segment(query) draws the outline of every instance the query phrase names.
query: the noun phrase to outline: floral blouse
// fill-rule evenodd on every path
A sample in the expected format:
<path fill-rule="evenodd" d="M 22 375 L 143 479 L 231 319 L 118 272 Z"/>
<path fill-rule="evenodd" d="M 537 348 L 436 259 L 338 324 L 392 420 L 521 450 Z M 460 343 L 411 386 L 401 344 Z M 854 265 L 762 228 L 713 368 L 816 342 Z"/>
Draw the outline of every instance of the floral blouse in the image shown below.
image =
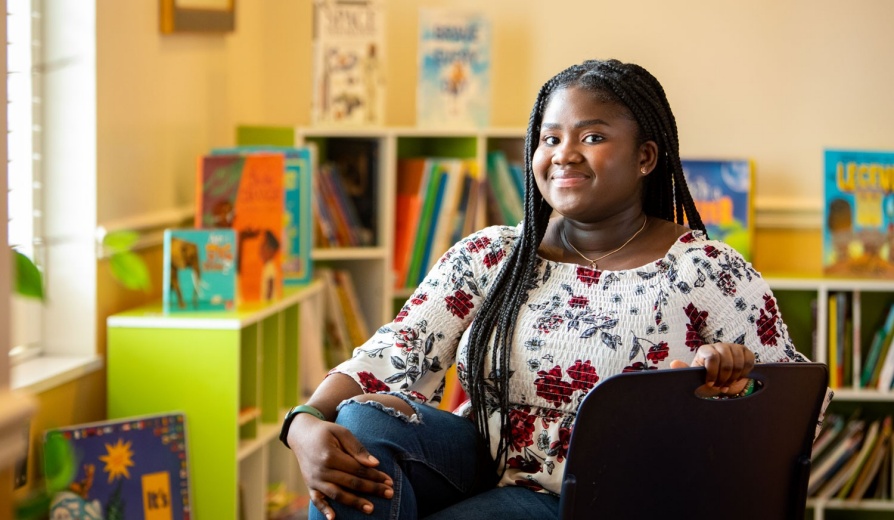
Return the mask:
<path fill-rule="evenodd" d="M 665 369 L 674 358 L 690 364 L 699 345 L 720 342 L 743 344 L 753 350 L 757 362 L 807 361 L 793 346 L 768 285 L 741 255 L 724 243 L 707 239 L 702 231 L 690 231 L 680 236 L 663 258 L 638 268 L 620 271 L 596 270 L 584 266 L 541 259 L 526 302 L 519 313 L 510 362 L 508 464 L 499 485 L 517 485 L 558 495 L 575 414 L 585 395 L 602 381 L 621 372 Z M 460 383 L 467 390 L 467 332 L 505 259 L 519 239 L 520 227 L 492 226 L 466 237 L 443 255 L 392 322 L 382 327 L 346 361 L 332 371 L 350 375 L 367 392 L 398 391 L 417 401 L 437 406 L 443 393 L 445 369 L 456 362 Z M 500 433 L 499 408 L 490 416 L 491 448 L 495 455 Z"/>

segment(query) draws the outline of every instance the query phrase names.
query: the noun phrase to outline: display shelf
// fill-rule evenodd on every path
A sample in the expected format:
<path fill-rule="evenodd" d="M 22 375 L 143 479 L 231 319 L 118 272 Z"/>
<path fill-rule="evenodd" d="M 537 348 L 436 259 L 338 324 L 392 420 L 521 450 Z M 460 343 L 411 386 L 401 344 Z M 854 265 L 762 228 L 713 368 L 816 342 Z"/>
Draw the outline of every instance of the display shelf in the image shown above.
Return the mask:
<path fill-rule="evenodd" d="M 281 419 L 286 409 L 297 402 L 302 392 L 299 374 L 301 349 L 321 349 L 322 325 L 317 313 L 322 306 L 322 283 L 315 282 L 304 288 L 287 288 L 282 299 L 266 304 L 245 305 L 233 312 L 164 314 L 159 303 L 112 315 L 107 319 L 108 333 L 107 405 L 109 419 L 181 410 L 186 417 L 193 518 L 262 520 L 266 518 L 265 499 L 268 483 L 281 481 L 281 468 L 272 476 L 271 458 L 290 458 L 291 454 L 278 441 Z M 285 481 L 291 491 L 304 492 L 300 480 Z"/>

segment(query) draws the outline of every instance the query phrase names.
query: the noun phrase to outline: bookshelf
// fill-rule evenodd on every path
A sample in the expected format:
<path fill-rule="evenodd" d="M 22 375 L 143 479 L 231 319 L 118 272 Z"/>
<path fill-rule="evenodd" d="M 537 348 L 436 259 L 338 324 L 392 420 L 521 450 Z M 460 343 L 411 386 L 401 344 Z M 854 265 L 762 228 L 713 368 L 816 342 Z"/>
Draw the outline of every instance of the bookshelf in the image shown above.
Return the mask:
<path fill-rule="evenodd" d="M 315 282 L 304 288 L 286 288 L 281 299 L 265 304 L 245 305 L 234 311 L 163 314 L 160 302 L 110 316 L 107 321 L 108 333 L 107 405 L 109 419 L 180 410 L 186 414 L 193 518 L 265 520 L 267 486 L 283 482 L 290 491 L 301 492 L 304 488 L 297 465 L 278 439 L 282 417 L 301 397 L 299 370 L 302 348 L 319 349 L 322 341 L 321 311 L 322 283 Z"/>
<path fill-rule="evenodd" d="M 833 388 L 835 396 L 829 410 L 846 416 L 858 408 L 868 420 L 879 418 L 894 411 L 894 392 L 860 387 L 860 376 L 872 338 L 884 322 L 888 309 L 894 302 L 894 280 L 845 279 L 765 275 L 776 296 L 780 309 L 796 347 L 804 354 L 816 361 L 830 364 L 830 322 L 834 317 L 830 315 L 829 296 L 839 293 L 847 294 L 853 327 L 847 332 L 852 336 L 853 347 L 849 354 L 850 381 Z M 892 518 L 894 514 L 894 501 L 869 499 L 853 500 L 810 498 L 808 502 L 808 518 L 819 520 Z"/>

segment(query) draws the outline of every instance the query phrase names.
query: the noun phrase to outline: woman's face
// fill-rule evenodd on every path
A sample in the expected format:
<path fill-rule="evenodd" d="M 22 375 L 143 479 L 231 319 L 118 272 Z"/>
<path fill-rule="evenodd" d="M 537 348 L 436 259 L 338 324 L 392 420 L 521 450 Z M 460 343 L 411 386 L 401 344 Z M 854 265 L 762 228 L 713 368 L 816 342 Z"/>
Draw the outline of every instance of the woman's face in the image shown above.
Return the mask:
<path fill-rule="evenodd" d="M 627 108 L 617 103 L 605 101 L 598 95 L 578 87 L 568 87 L 553 92 L 544 110 L 539 141 L 533 156 L 532 165 L 536 183 L 541 194 L 554 210 L 566 217 L 583 222 L 595 222 L 626 211 L 639 216 L 641 204 L 641 180 L 654 166 L 654 158 L 657 148 L 653 142 L 638 144 L 638 126 Z"/>

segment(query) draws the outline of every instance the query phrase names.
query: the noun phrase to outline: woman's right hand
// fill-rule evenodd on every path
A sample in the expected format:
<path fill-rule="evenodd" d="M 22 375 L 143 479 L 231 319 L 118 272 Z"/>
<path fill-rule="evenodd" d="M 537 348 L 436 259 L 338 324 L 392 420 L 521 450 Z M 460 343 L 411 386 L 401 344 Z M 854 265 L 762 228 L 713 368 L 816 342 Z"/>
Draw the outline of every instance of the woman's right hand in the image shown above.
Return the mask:
<path fill-rule="evenodd" d="M 299 414 L 292 422 L 288 436 L 288 442 L 299 463 L 302 475 L 310 493 L 310 498 L 315 507 L 330 520 L 336 516 L 329 503 L 330 499 L 368 513 L 372 512 L 373 504 L 357 494 L 369 494 L 389 498 L 393 496 L 393 482 L 390 476 L 376 469 L 379 461 L 371 455 L 349 430 L 332 422 L 323 421 L 308 414 Z"/>

